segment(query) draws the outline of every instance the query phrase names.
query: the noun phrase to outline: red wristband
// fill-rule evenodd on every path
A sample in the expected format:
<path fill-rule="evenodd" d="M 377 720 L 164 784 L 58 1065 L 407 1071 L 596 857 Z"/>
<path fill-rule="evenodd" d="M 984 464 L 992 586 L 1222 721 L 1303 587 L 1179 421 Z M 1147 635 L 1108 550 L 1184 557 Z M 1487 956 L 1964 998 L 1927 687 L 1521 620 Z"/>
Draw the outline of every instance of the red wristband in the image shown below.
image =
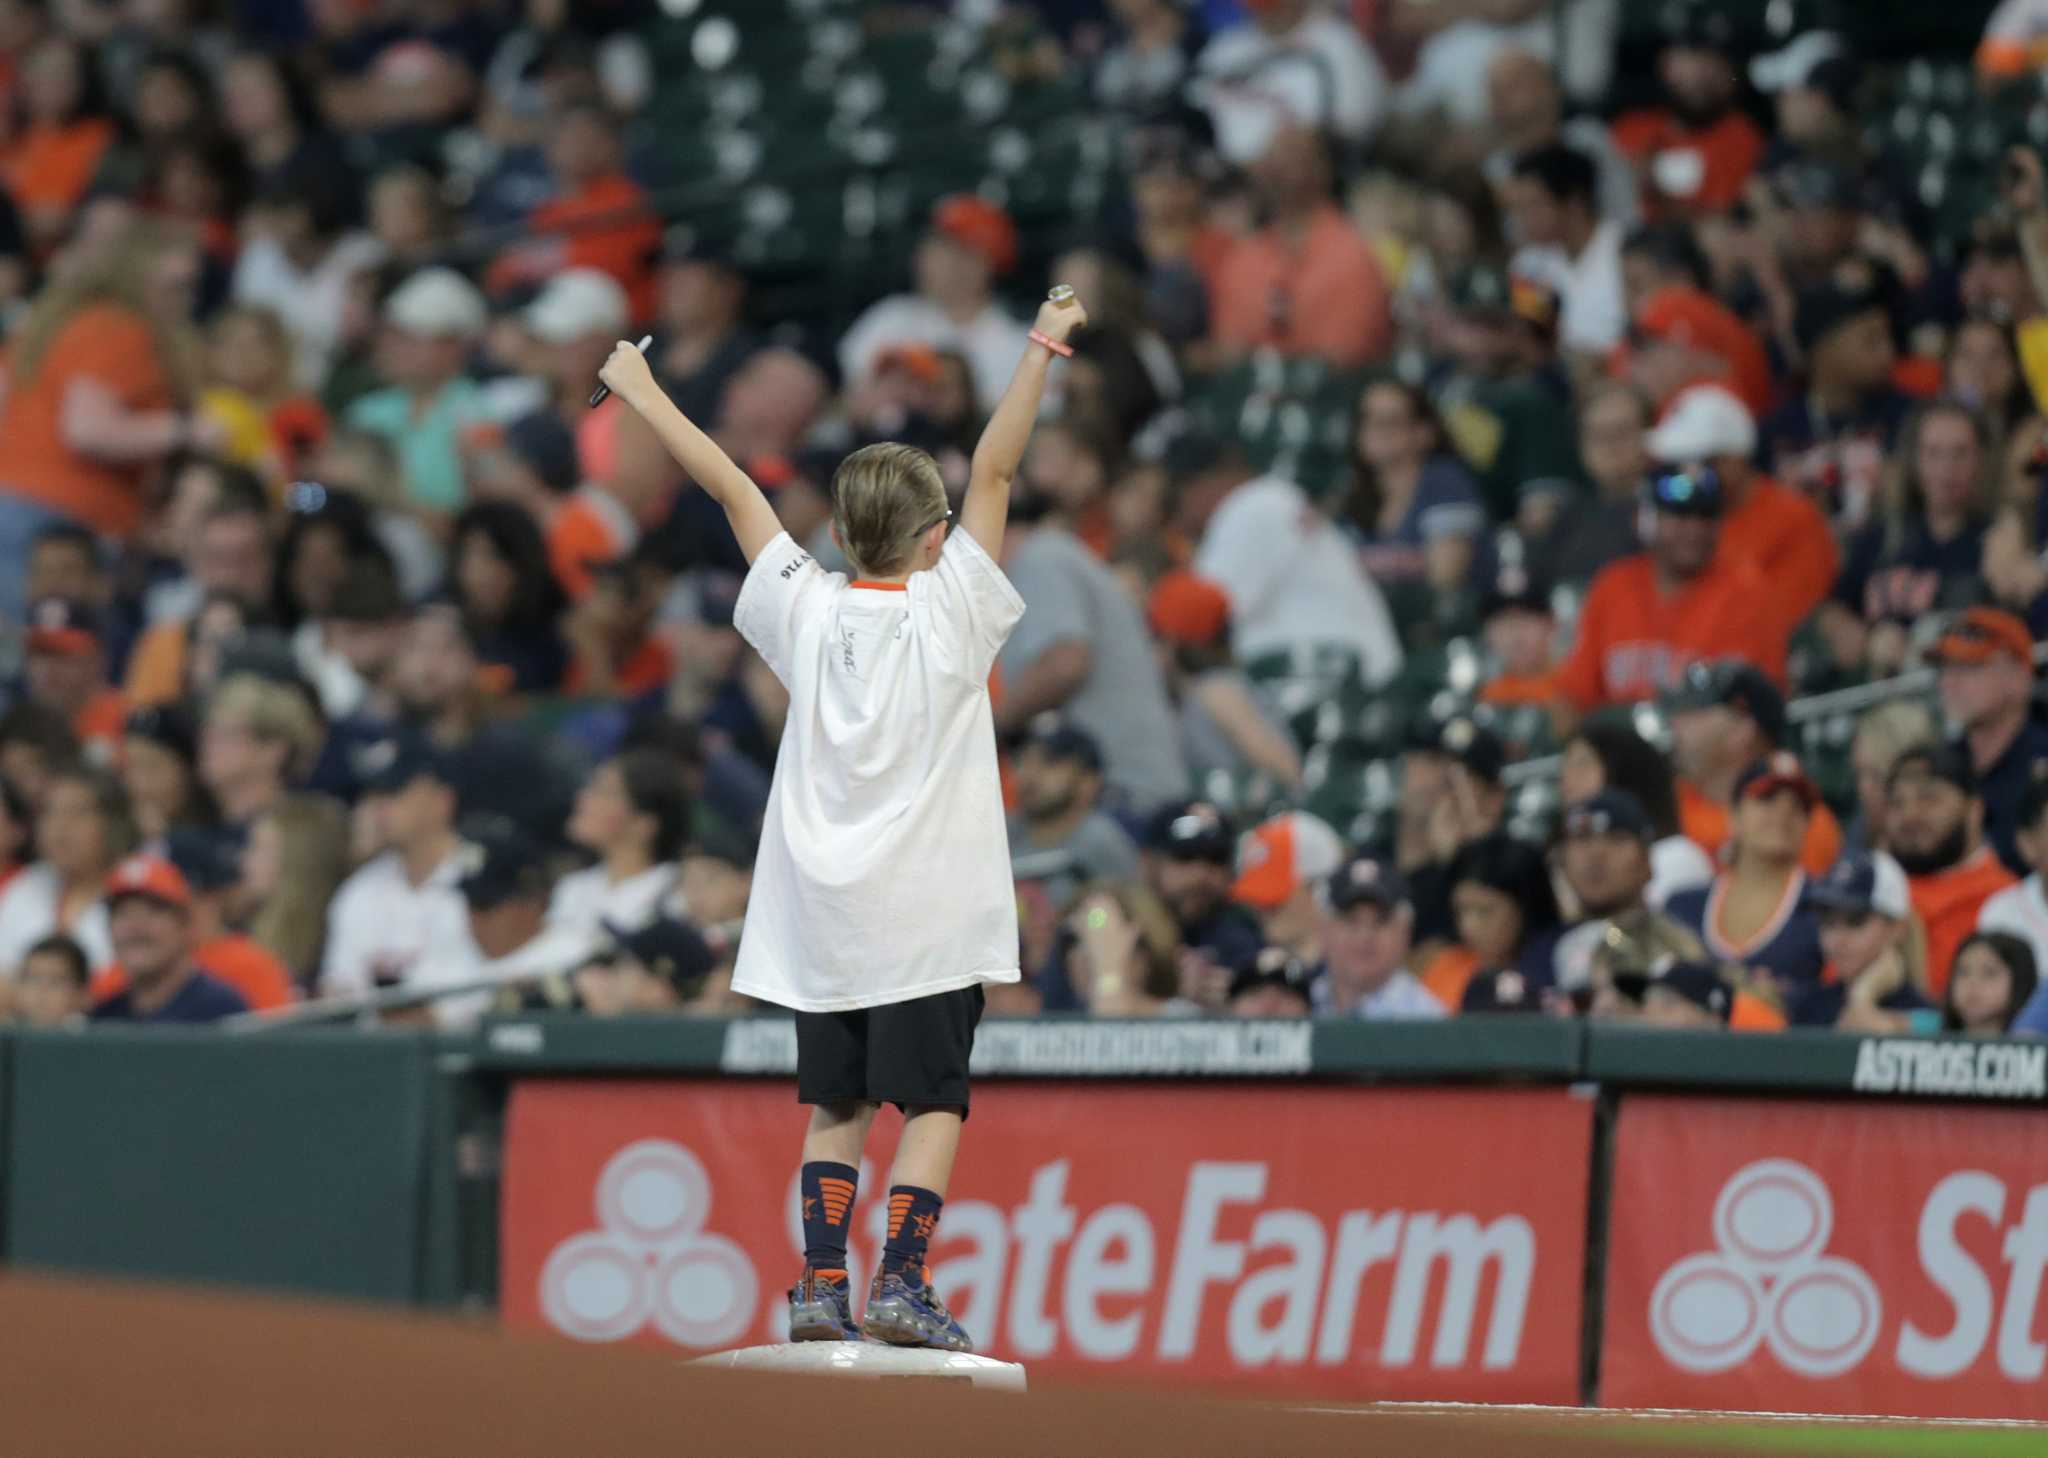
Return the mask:
<path fill-rule="evenodd" d="M 1044 346 L 1055 354 L 1064 357 L 1071 357 L 1075 351 L 1071 345 L 1055 340 L 1036 328 L 1029 330 L 1028 338 L 1031 342 Z"/>

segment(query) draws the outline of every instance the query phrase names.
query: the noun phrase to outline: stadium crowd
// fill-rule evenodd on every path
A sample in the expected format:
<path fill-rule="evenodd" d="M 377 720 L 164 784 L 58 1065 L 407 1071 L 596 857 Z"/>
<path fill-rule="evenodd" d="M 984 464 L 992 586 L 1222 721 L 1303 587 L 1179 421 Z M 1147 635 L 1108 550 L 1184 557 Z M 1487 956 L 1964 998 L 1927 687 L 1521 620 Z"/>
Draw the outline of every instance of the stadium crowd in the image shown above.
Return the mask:
<path fill-rule="evenodd" d="M 1041 4 L 764 5 L 790 39 L 836 16 L 854 33 L 980 55 L 1006 86 L 1063 76 L 1109 148 L 1108 185 L 1085 209 L 1014 215 L 994 183 L 930 197 L 890 287 L 780 311 L 753 240 L 665 200 L 689 145 L 657 121 L 668 36 L 746 8 L 636 0 L 0 0 L 0 678 L 0 993 L 18 1022 L 204 1021 L 331 1000 L 461 1028 L 496 1007 L 726 1016 L 746 1008 L 727 986 L 787 696 L 732 626 L 746 565 L 721 517 L 629 410 L 587 399 L 613 343 L 650 333 L 657 377 L 769 492 L 788 530 L 829 563 L 831 474 L 848 449 L 889 438 L 928 448 L 957 492 L 984 413 L 1024 346 L 1024 301 L 1071 282 L 1092 316 L 1030 447 L 1002 565 L 1028 606 L 990 681 L 1003 748 L 1026 980 L 990 991 L 991 1013 L 1419 1019 L 1496 1014 L 1620 1017 L 1673 1026 L 2048 1033 L 2048 730 L 2036 713 L 2036 640 L 2048 626 L 2048 191 L 2033 151 L 1995 134 L 1981 195 L 1934 187 L 1891 111 L 1917 62 L 1866 54 L 1851 6 L 1575 0 L 1063 0 Z M 2048 6 L 2009 0 L 1989 16 L 1960 107 L 2042 95 Z"/>

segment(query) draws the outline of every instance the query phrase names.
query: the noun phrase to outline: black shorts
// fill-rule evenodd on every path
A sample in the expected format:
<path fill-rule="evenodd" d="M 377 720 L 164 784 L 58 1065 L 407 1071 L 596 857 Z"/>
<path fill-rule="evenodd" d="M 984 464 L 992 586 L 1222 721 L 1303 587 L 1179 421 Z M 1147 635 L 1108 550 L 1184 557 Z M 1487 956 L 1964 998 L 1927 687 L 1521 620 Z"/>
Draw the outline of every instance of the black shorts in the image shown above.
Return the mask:
<path fill-rule="evenodd" d="M 958 1108 L 965 1119 L 969 1103 L 968 1065 L 975 1033 L 984 1005 L 983 987 L 977 985 L 876 1007 L 829 1013 L 796 1012 L 798 1102 L 811 1105 L 860 1101 L 895 1103 L 899 1108 L 924 1107 Z"/>

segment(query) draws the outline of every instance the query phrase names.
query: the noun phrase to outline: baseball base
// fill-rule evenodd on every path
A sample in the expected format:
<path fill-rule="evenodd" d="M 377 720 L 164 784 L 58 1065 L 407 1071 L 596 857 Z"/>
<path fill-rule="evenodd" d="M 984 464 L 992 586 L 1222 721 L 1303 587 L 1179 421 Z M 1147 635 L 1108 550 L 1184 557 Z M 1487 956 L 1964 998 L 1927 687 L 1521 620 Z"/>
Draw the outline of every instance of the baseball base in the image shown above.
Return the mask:
<path fill-rule="evenodd" d="M 1026 1389 L 1025 1369 L 1021 1365 L 972 1354 L 853 1341 L 787 1343 L 740 1348 L 692 1360 L 691 1365 L 716 1368 L 784 1373 L 805 1373 L 867 1379 L 934 1379 L 961 1382 L 989 1390 L 1020 1392 Z"/>

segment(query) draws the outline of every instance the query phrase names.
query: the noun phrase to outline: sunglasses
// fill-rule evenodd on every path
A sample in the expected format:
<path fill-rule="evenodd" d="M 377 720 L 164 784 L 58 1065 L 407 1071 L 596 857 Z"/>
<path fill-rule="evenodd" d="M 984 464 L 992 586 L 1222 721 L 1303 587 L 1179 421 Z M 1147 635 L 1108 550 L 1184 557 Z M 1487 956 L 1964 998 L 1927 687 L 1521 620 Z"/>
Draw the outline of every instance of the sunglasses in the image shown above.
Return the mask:
<path fill-rule="evenodd" d="M 1717 473 L 1710 468 L 1703 468 L 1697 471 L 1667 473 L 1653 478 L 1650 487 L 1650 500 L 1659 509 L 1679 514 L 1705 517 L 1718 516 L 1722 509 L 1721 483 Z"/>
<path fill-rule="evenodd" d="M 954 514 L 948 507 L 942 514 L 925 522 L 911 534 L 913 540 L 919 538 L 933 527 L 950 520 Z"/>

